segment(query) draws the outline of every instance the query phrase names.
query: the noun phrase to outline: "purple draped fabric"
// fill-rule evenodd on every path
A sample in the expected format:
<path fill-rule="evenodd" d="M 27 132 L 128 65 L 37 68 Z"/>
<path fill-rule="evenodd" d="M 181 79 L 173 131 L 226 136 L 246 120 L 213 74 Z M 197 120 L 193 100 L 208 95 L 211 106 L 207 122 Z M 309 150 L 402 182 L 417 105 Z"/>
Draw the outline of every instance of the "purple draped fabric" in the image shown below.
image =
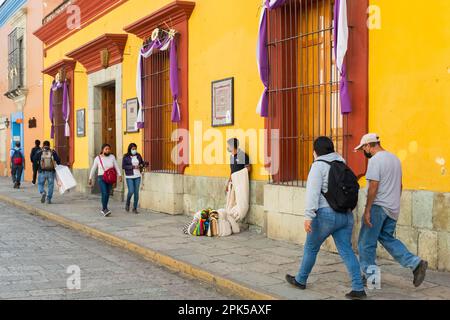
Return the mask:
<path fill-rule="evenodd" d="M 352 112 L 351 98 L 349 88 L 347 77 L 347 70 L 345 60 L 342 66 L 342 70 L 339 70 L 340 74 L 340 78 L 339 91 L 341 106 L 341 114 L 347 114 Z M 340 13 L 340 6 L 341 0 L 336 0 L 334 10 L 334 47 L 335 57 L 337 57 L 338 30 Z"/>
<path fill-rule="evenodd" d="M 169 56 L 170 72 L 169 70 L 170 80 L 170 84 L 173 100 L 173 104 L 171 116 L 171 122 L 181 122 L 181 117 L 180 110 L 178 101 L 179 91 L 179 85 L 178 62 L 177 53 L 176 42 L 175 38 L 167 38 L 161 41 L 158 39 L 150 43 L 146 46 L 141 49 L 140 54 L 140 63 L 138 73 L 138 77 L 141 77 L 143 68 L 143 58 L 148 57 L 153 54 L 155 50 L 170 50 Z M 140 119 L 137 123 L 137 128 L 141 129 L 144 128 L 144 119 Z M 144 95 L 142 85 L 140 89 L 141 105 Z"/>
<path fill-rule="evenodd" d="M 181 118 L 180 113 L 178 101 L 179 89 L 178 67 L 177 54 L 176 41 L 172 40 L 171 44 L 170 53 L 170 84 L 172 93 L 173 101 L 173 106 L 172 110 L 171 117 L 172 122 L 180 122 Z"/>
<path fill-rule="evenodd" d="M 69 113 L 69 103 L 68 99 L 69 97 L 68 86 L 67 81 L 62 82 L 57 82 L 54 80 L 51 87 L 50 91 L 49 104 L 49 116 L 51 123 L 51 137 L 53 140 L 55 132 L 54 123 L 54 114 L 53 97 L 53 93 L 59 89 L 63 88 L 63 96 L 62 109 L 63 119 L 66 123 L 67 126 L 67 124 Z M 69 136 L 70 134 L 68 130 L 66 130 L 65 135 L 65 136 Z"/>
<path fill-rule="evenodd" d="M 262 117 L 268 117 L 268 105 L 269 103 L 268 98 L 269 76 L 268 46 L 268 28 L 267 24 L 268 16 L 268 10 L 276 9 L 280 7 L 285 4 L 286 0 L 266 0 L 265 6 L 262 13 L 260 24 L 259 34 L 258 39 L 258 58 L 257 56 L 260 76 L 262 82 L 265 88 L 260 100 L 258 107 L 258 111 Z"/>
<path fill-rule="evenodd" d="M 53 110 L 53 88 L 55 84 L 55 81 L 52 82 L 52 86 L 50 89 L 49 106 L 49 116 L 51 123 L 51 137 L 53 140 L 54 136 L 54 127 Z"/>
<path fill-rule="evenodd" d="M 69 111 L 70 113 L 69 104 L 69 93 L 67 81 L 64 81 L 63 86 L 63 97 L 62 112 L 65 123 L 65 135 L 66 137 L 70 136 L 70 131 L 68 125 Z"/>

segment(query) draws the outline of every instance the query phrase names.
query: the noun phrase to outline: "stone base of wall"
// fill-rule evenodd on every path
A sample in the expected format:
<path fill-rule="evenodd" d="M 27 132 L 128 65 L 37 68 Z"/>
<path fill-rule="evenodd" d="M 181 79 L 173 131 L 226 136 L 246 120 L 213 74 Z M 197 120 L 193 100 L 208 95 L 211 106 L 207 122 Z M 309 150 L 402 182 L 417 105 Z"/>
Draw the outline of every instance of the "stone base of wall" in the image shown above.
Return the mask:
<path fill-rule="evenodd" d="M 89 186 L 88 185 L 88 184 L 90 169 L 74 169 L 73 168 L 72 173 L 77 183 L 76 191 L 81 193 L 88 194 L 92 194 L 93 189 Z M 125 182 L 121 183 L 117 183 L 115 190 L 114 188 L 113 196 L 112 198 L 118 201 L 123 201 L 124 199 L 124 187 L 123 185 Z M 93 187 L 98 189 L 98 193 L 100 192 L 98 187 Z M 98 182 L 93 182 L 96 183 Z"/>
<path fill-rule="evenodd" d="M 428 261 L 430 268 L 446 271 L 450 271 L 450 194 L 446 194 L 421 191 L 404 191 L 402 195 L 401 213 L 397 228 L 396 235 L 408 248 L 413 253 Z M 265 184 L 264 189 L 264 207 L 267 217 L 267 236 L 272 239 L 289 241 L 299 244 L 304 244 L 306 237 L 303 224 L 304 220 L 305 188 L 280 186 Z M 352 241 L 354 247 L 357 251 L 357 243 L 361 222 L 361 217 L 364 211 L 366 196 L 365 191 L 361 191 L 358 206 L 354 213 L 355 219 L 355 224 Z M 337 253 L 333 239 L 329 238 L 323 245 L 322 249 Z M 392 259 L 388 252 L 379 244 L 377 253 L 380 258 Z"/>
<path fill-rule="evenodd" d="M 144 173 L 142 181 L 142 187 L 140 195 L 140 207 L 158 212 L 161 212 L 174 215 L 184 214 L 183 201 L 183 184 L 183 175 L 158 173 Z"/>
<path fill-rule="evenodd" d="M 184 214 L 190 215 L 204 208 L 213 208 L 215 209 L 224 208 L 226 204 L 226 194 L 225 192 L 228 179 L 226 178 L 208 177 L 188 176 L 184 176 Z M 261 181 L 250 181 L 250 208 L 245 221 L 247 223 L 259 227 L 259 231 L 265 233 L 266 227 L 267 226 L 263 203 L 263 193 L 265 182 Z"/>

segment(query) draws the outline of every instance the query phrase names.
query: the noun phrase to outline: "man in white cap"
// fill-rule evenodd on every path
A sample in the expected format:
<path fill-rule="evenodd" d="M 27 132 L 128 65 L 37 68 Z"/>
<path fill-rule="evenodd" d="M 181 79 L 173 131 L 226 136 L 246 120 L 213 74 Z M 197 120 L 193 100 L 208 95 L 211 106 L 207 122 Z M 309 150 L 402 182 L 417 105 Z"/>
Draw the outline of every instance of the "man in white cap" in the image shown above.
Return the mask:
<path fill-rule="evenodd" d="M 362 271 L 366 279 L 368 274 L 368 268 L 371 266 L 376 266 L 376 254 L 377 242 L 379 241 L 392 257 L 404 267 L 409 268 L 413 271 L 414 278 L 413 283 L 416 287 L 420 286 L 424 280 L 426 272 L 428 266 L 428 262 L 423 260 L 419 257 L 412 254 L 400 240 L 396 239 L 394 235 L 398 218 L 400 213 L 400 202 L 402 190 L 402 169 L 400 160 L 393 154 L 384 150 L 381 146 L 380 140 L 378 134 L 370 133 L 362 137 L 361 142 L 355 149 L 355 151 L 363 151 L 365 156 L 369 159 L 368 167 L 366 177 L 368 184 L 367 202 L 363 218 L 363 222 L 359 236 L 358 249 Z"/>

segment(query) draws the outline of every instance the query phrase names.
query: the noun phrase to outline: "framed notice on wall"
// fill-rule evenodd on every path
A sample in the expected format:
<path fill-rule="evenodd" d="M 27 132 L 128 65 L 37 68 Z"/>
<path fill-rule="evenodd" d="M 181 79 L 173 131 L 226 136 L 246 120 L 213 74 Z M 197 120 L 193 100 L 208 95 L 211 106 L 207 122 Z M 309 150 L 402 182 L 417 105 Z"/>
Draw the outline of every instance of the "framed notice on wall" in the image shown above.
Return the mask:
<path fill-rule="evenodd" d="M 230 126 L 234 124 L 234 78 L 228 78 L 226 79 L 220 80 L 212 82 L 212 127 L 225 126 Z"/>
<path fill-rule="evenodd" d="M 126 129 L 127 133 L 132 133 L 140 131 L 136 128 L 135 124 L 137 120 L 139 106 L 138 105 L 138 100 L 137 98 L 133 98 L 126 101 Z"/>
<path fill-rule="evenodd" d="M 76 115 L 77 133 L 77 137 L 83 137 L 86 135 L 85 128 L 85 109 L 79 109 L 81 110 L 77 110 Z"/>

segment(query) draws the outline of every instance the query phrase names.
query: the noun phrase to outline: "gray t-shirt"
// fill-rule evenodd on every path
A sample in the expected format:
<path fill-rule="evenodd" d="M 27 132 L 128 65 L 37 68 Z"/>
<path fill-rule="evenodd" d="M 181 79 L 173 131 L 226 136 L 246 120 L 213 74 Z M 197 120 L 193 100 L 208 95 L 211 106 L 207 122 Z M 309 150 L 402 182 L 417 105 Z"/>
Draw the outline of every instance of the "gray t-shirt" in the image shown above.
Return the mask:
<path fill-rule="evenodd" d="M 397 221 L 400 213 L 400 203 L 402 187 L 402 169 L 400 160 L 393 154 L 386 151 L 377 152 L 369 161 L 368 168 L 365 179 L 379 182 L 378 192 L 373 205 L 378 205 L 384 208 L 389 217 Z"/>

